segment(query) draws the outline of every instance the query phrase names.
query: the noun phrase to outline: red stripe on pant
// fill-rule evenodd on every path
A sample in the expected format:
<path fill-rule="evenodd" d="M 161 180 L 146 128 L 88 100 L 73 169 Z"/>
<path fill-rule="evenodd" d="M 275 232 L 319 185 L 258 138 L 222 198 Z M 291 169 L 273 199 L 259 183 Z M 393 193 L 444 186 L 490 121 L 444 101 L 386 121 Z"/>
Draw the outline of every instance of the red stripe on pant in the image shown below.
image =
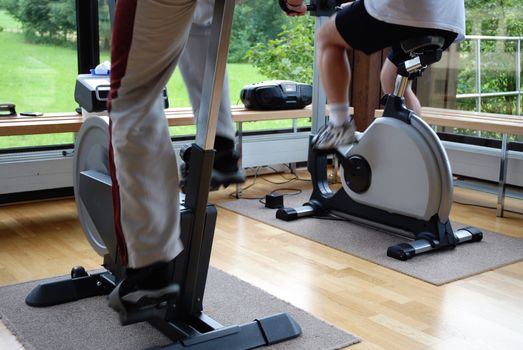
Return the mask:
<path fill-rule="evenodd" d="M 137 4 L 137 0 L 117 0 L 116 5 L 114 27 L 112 35 L 111 52 L 111 87 L 107 107 L 110 116 L 111 108 L 111 100 L 117 97 L 121 81 L 125 74 L 130 50 L 133 37 L 133 30 Z M 117 242 L 117 253 L 122 265 L 125 266 L 128 264 L 128 255 L 126 243 L 121 224 L 119 187 L 116 175 L 116 171 L 114 159 L 114 151 L 112 147 L 112 124 L 110 120 L 109 127 L 109 166 L 112 183 L 113 213 Z"/>

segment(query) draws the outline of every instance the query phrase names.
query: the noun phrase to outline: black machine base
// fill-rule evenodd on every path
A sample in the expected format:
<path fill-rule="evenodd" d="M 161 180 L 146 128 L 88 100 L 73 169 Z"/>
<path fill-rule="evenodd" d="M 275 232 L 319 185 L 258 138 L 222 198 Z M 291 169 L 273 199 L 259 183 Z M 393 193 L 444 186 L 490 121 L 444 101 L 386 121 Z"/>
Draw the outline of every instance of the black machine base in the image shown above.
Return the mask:
<path fill-rule="evenodd" d="M 258 319 L 247 324 L 224 327 L 204 314 L 202 303 L 207 275 L 217 213 L 215 206 L 207 205 L 201 213 L 201 230 L 194 230 L 197 212 L 188 208 L 187 197 L 180 209 L 180 236 L 185 248 L 174 260 L 172 266 L 173 281 L 181 286 L 180 297 L 176 300 L 177 304 L 161 305 L 161 312 L 149 312 L 156 317 L 149 320 L 152 325 L 175 342 L 163 348 L 169 349 L 249 349 L 272 344 L 297 337 L 302 333 L 299 325 L 288 315 L 280 314 Z M 104 266 L 108 271 L 89 275 L 82 266 L 73 267 L 71 277 L 47 283 L 41 284 L 32 290 L 26 298 L 26 304 L 36 307 L 52 306 L 91 297 L 109 294 L 124 276 L 125 268 L 111 256 L 117 256 L 115 247 L 106 243 L 109 253 L 104 256 Z M 97 192 L 97 198 L 109 197 L 111 182 L 99 182 L 103 177 L 88 177 L 91 191 L 98 186 L 109 190 Z M 205 158 L 213 151 L 203 151 L 198 148 L 195 153 L 201 160 L 207 159 L 207 164 L 212 164 L 212 158 Z M 109 222 L 111 218 L 98 217 L 98 221 Z M 91 214 L 95 212 L 91 207 L 96 207 L 98 203 L 94 203 L 89 206 Z M 106 236 L 104 241 L 111 241 Z M 152 310 L 145 309 L 144 313 Z M 207 202 L 206 197 L 202 201 Z"/>
<path fill-rule="evenodd" d="M 196 333 L 187 338 L 182 339 L 172 344 L 162 347 L 149 348 L 148 350 L 157 350 L 164 349 L 173 350 L 184 349 L 201 350 L 228 349 L 235 350 L 252 349 L 275 344 L 298 337 L 302 333 L 299 326 L 288 314 L 282 313 L 281 313 L 258 319 L 248 323 L 215 329 L 205 333 Z M 180 329 L 176 322 L 166 324 L 173 329 L 179 331 Z M 164 328 L 163 329 L 164 334 L 170 334 Z M 207 316 L 201 315 L 201 320 Z"/>
<path fill-rule="evenodd" d="M 453 248 L 458 244 L 468 242 L 477 242 L 482 240 L 483 236 L 482 232 L 478 229 L 474 227 L 466 227 L 452 233 L 455 237 L 455 244 L 447 246 L 440 247 L 439 242 L 421 238 L 411 242 L 397 244 L 397 245 L 389 247 L 387 251 L 387 256 L 404 261 L 409 259 L 420 253 L 436 249 L 449 248 L 449 249 Z"/>
<path fill-rule="evenodd" d="M 170 312 L 171 317 L 170 321 L 157 318 L 149 322 L 175 342 L 163 347 L 155 347 L 149 349 L 192 349 L 196 350 L 227 349 L 251 349 L 273 344 L 297 337 L 301 334 L 301 328 L 287 313 L 281 313 L 257 319 L 249 323 L 224 327 L 201 312 L 191 316 L 179 315 L 174 309 Z M 75 267 L 71 273 L 72 277 L 38 285 L 26 298 L 26 303 L 31 306 L 38 307 L 43 307 L 61 304 L 95 296 L 107 295 L 115 288 L 115 277 L 109 272 L 103 272 L 90 275 L 86 273 L 76 274 L 78 270 L 83 271 L 82 267 Z"/>
<path fill-rule="evenodd" d="M 61 304 L 95 296 L 106 295 L 113 289 L 115 284 L 114 277 L 111 273 L 107 272 L 90 275 L 80 276 L 73 276 L 75 267 L 73 270 L 71 279 L 66 279 L 40 284 L 30 292 L 26 298 L 26 304 L 35 307 L 46 307 Z"/>
<path fill-rule="evenodd" d="M 276 218 L 286 221 L 292 221 L 303 217 L 324 216 L 334 213 L 339 217 L 344 217 L 351 221 L 380 229 L 388 228 L 393 232 L 402 232 L 410 237 L 411 241 L 395 245 L 388 248 L 386 256 L 405 261 L 417 255 L 434 250 L 451 249 L 461 243 L 482 241 L 483 233 L 479 229 L 472 227 L 467 227 L 456 230 L 452 229 L 450 222 L 441 223 L 436 215 L 426 222 L 401 215 L 389 213 L 379 209 L 362 205 L 354 201 L 341 190 L 331 197 L 325 199 L 320 195 L 313 193 L 311 200 L 300 207 L 292 208 L 281 208 L 276 213 Z M 379 222 L 375 219 L 379 217 Z"/>

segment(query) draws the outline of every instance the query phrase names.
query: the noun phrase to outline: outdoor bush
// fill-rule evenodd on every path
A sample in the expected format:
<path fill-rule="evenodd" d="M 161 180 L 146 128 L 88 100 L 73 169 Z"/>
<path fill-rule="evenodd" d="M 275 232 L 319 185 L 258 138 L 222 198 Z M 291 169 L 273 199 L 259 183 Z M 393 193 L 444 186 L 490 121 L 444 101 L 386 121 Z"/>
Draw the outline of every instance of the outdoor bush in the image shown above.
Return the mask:
<path fill-rule="evenodd" d="M 309 16 L 294 18 L 282 27 L 282 31 L 278 34 L 277 38 L 266 42 L 260 42 L 247 52 L 246 56 L 249 63 L 253 64 L 262 74 L 272 79 L 292 80 L 299 82 L 311 84 L 313 79 L 314 39 L 314 18 Z"/>
<path fill-rule="evenodd" d="M 281 29 L 282 25 L 288 22 L 289 18 L 283 14 L 279 7 L 275 5 L 274 1 L 247 0 L 236 6 L 234 16 L 233 29 L 231 37 L 228 60 L 229 62 L 242 63 L 246 62 L 246 52 L 260 42 L 264 42 L 276 38 Z"/>
<path fill-rule="evenodd" d="M 523 11 L 523 2 L 519 0 L 465 0 L 467 12 L 467 34 L 474 35 L 508 36 L 517 37 L 523 36 L 523 21 L 521 15 Z M 516 64 L 515 59 L 516 41 L 482 40 L 481 45 L 481 92 L 517 91 L 516 80 Z M 458 79 L 458 94 L 477 92 L 476 85 L 476 65 L 472 63 L 475 59 L 476 45 L 474 41 L 466 41 L 460 44 L 461 67 Z M 516 99 L 512 96 L 503 96 L 492 98 L 482 98 L 481 111 L 499 113 L 517 114 Z M 477 109 L 475 98 L 457 101 L 460 109 L 473 110 Z"/>
<path fill-rule="evenodd" d="M 75 5 L 74 0 L 41 0 L 37 1 L 29 0 L 0 0 L 3 8 L 22 24 L 24 34 L 27 40 L 33 42 L 44 43 L 63 44 L 67 42 L 68 36 L 76 31 L 76 22 Z"/>

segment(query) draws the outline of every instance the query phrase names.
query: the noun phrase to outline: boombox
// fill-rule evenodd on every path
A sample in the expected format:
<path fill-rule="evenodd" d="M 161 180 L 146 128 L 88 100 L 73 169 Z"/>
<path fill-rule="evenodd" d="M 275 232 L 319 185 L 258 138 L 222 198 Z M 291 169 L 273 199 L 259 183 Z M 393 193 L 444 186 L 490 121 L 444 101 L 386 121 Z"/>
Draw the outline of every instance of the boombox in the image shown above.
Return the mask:
<path fill-rule="evenodd" d="M 246 108 L 257 110 L 300 109 L 312 103 L 312 86 L 310 85 L 290 81 L 272 80 L 244 86 L 241 91 L 240 96 L 241 100 Z"/>

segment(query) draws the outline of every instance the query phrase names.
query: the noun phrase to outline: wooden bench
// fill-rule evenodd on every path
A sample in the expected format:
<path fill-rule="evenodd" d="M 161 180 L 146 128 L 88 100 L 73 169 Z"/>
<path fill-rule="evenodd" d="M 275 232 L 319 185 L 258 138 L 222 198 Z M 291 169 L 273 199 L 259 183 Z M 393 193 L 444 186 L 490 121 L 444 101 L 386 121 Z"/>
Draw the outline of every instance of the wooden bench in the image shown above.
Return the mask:
<path fill-rule="evenodd" d="M 85 118 L 75 113 L 47 113 L 42 116 L 37 117 L 17 116 L 0 118 L 0 136 L 40 134 L 72 132 L 78 132 Z M 232 113 L 235 122 L 240 123 L 255 121 L 308 118 L 312 116 L 312 110 L 310 106 L 303 109 L 287 110 L 265 111 L 246 110 L 244 106 L 232 106 Z M 171 108 L 166 110 L 166 116 L 170 126 L 181 126 L 194 125 L 194 117 L 191 108 L 187 107 L 185 108 Z"/>
<path fill-rule="evenodd" d="M 500 156 L 500 164 L 497 205 L 497 216 L 503 216 L 506 185 L 507 168 L 508 160 L 508 150 L 507 143 L 508 135 L 523 135 L 523 117 L 511 115 L 477 112 L 464 111 L 440 108 L 427 107 L 423 107 L 421 118 L 429 124 L 446 127 L 461 128 L 500 133 L 502 136 L 502 142 Z M 382 116 L 383 110 L 376 110 L 375 117 Z"/>

